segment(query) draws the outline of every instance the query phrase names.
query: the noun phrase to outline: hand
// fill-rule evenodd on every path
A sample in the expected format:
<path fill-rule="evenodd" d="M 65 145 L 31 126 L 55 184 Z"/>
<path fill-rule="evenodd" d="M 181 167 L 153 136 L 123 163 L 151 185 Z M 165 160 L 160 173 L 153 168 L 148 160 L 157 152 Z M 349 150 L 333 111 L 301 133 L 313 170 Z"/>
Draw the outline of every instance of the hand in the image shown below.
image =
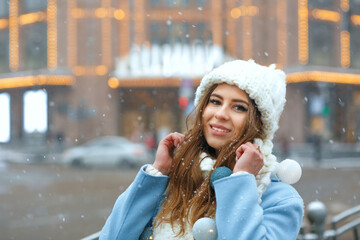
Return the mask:
<path fill-rule="evenodd" d="M 263 159 L 263 155 L 260 151 L 257 144 L 248 142 L 244 144 L 243 144 L 236 150 L 236 154 L 237 160 L 234 167 L 233 172 L 234 173 L 238 172 L 239 171 L 245 171 L 256 176 L 263 166 L 264 164 Z"/>
<path fill-rule="evenodd" d="M 173 159 L 173 152 L 175 148 L 176 147 L 181 146 L 185 139 L 185 135 L 176 132 L 170 134 L 159 142 L 159 145 L 156 154 L 155 160 L 153 166 L 153 167 L 159 171 L 164 175 L 168 175 L 170 171 L 172 165 Z"/>

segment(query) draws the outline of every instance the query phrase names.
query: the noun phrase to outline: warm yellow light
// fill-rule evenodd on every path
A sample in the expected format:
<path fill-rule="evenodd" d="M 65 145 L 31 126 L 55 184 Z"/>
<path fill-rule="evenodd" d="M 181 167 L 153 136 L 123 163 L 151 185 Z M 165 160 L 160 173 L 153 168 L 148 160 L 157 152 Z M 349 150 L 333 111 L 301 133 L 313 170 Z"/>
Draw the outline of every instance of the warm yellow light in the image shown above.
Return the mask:
<path fill-rule="evenodd" d="M 8 27 L 9 23 L 8 19 L 0 19 L 0 29 L 4 29 Z"/>
<path fill-rule="evenodd" d="M 21 25 L 32 24 L 32 23 L 44 21 L 46 18 L 46 14 L 43 12 L 34 12 L 32 13 L 24 14 L 20 16 L 19 17 L 19 24 Z"/>
<path fill-rule="evenodd" d="M 113 77 L 108 80 L 108 83 L 109 87 L 115 88 L 124 87 L 179 87 L 181 84 L 181 79 L 177 78 L 146 78 L 124 78 L 118 79 Z M 193 81 L 194 85 L 198 86 L 201 80 L 201 78 L 194 78 Z"/>
<path fill-rule="evenodd" d="M 350 56 L 350 33 L 347 31 L 341 31 L 340 39 L 341 47 L 341 66 L 345 68 L 351 67 L 350 66 L 350 61 L 351 63 Z"/>
<path fill-rule="evenodd" d="M 258 7 L 254 6 L 250 6 L 247 8 L 248 14 L 248 16 L 253 16 L 257 15 L 259 11 Z"/>
<path fill-rule="evenodd" d="M 10 78 L 4 78 L 0 80 L 0 89 L 18 88 L 23 87 L 27 87 L 45 85 L 71 85 L 75 82 L 74 77 L 70 76 L 58 75 L 38 75 L 36 76 L 26 76 Z"/>
<path fill-rule="evenodd" d="M 125 17 L 125 13 L 122 9 L 118 9 L 114 11 L 114 18 L 118 20 L 123 20 Z"/>
<path fill-rule="evenodd" d="M 98 18 L 103 18 L 107 17 L 107 9 L 103 8 L 97 8 L 95 11 L 95 17 Z"/>
<path fill-rule="evenodd" d="M 337 12 L 328 10 L 318 9 L 314 9 L 312 12 L 313 17 L 319 20 L 330 21 L 335 22 L 339 22 L 341 18 L 341 14 Z"/>
<path fill-rule="evenodd" d="M 309 72 L 302 72 L 288 73 L 286 79 L 288 83 L 308 82 L 311 81 L 328 82 L 332 83 L 349 84 L 356 84 L 356 85 L 360 84 L 360 74 L 341 73 L 333 72 L 311 71 L 307 71 Z"/>
<path fill-rule="evenodd" d="M 230 13 L 231 17 L 235 19 L 239 18 L 241 16 L 241 12 L 239 8 L 233 8 Z"/>
<path fill-rule="evenodd" d="M 19 67 L 19 32 L 18 11 L 18 0 L 11 0 L 9 3 L 9 66 L 11 71 L 17 71 Z"/>
<path fill-rule="evenodd" d="M 94 17 L 99 18 L 111 18 L 113 17 L 118 20 L 122 20 L 124 19 L 126 15 L 124 10 L 120 9 L 115 10 L 114 8 L 106 7 L 102 7 L 100 8 L 96 8 L 92 15 L 88 10 L 86 13 L 86 10 L 81 8 L 72 8 L 71 10 L 71 14 L 73 18 L 90 18 Z"/>
<path fill-rule="evenodd" d="M 257 15 L 259 10 L 258 7 L 254 6 L 239 6 L 241 7 L 233 8 L 230 13 L 230 14 L 232 18 L 236 19 L 240 17 L 241 16 L 253 16 Z"/>
<path fill-rule="evenodd" d="M 48 69 L 53 70 L 57 68 L 57 9 L 56 0 L 49 0 L 48 2 L 47 15 L 47 65 Z"/>
<path fill-rule="evenodd" d="M 96 75 L 101 75 L 101 76 L 106 74 L 108 71 L 108 70 L 107 66 L 103 65 L 98 65 L 100 66 L 96 66 L 95 71 Z"/>
<path fill-rule="evenodd" d="M 343 11 L 345 12 L 349 11 L 349 0 L 341 0 L 340 6 Z"/>
<path fill-rule="evenodd" d="M 360 25 L 360 15 L 352 15 L 351 18 L 352 23 L 355 25 Z"/>
<path fill-rule="evenodd" d="M 108 85 L 109 87 L 114 89 L 118 87 L 119 87 L 119 80 L 113 77 L 108 80 Z"/>
<path fill-rule="evenodd" d="M 77 76 L 91 75 L 95 75 L 102 76 L 107 74 L 108 72 L 108 68 L 106 65 L 90 66 L 81 66 L 79 65 L 72 68 L 72 70 L 73 74 Z"/>
<path fill-rule="evenodd" d="M 298 32 L 298 36 L 299 40 L 298 45 L 298 49 L 299 53 L 298 58 L 300 63 L 305 65 L 308 61 L 308 51 L 309 47 L 308 38 L 308 4 L 307 0 L 298 0 L 298 27 L 299 25 Z"/>

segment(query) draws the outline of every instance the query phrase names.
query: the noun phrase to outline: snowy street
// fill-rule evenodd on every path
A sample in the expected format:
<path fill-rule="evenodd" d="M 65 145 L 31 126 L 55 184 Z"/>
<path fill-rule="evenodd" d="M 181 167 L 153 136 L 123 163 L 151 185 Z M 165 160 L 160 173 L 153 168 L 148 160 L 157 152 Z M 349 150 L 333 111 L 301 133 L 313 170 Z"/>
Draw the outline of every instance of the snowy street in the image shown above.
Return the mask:
<path fill-rule="evenodd" d="M 0 218 L 0 224 L 1 240 L 14 239 L 18 240 L 27 239 L 50 239 L 54 240 L 67 239 L 80 239 L 100 230 L 117 197 L 130 183 L 135 176 L 137 170 L 122 171 L 117 169 L 111 170 L 80 170 L 64 167 L 60 165 L 42 164 L 12 164 L 0 166 L 0 193 L 1 197 Z M 360 168 L 303 168 L 303 177 L 295 186 L 304 200 L 306 205 L 311 201 L 317 199 L 325 203 L 328 209 L 328 222 L 330 217 L 353 206 L 360 204 L 360 194 L 358 190 L 360 186 Z"/>

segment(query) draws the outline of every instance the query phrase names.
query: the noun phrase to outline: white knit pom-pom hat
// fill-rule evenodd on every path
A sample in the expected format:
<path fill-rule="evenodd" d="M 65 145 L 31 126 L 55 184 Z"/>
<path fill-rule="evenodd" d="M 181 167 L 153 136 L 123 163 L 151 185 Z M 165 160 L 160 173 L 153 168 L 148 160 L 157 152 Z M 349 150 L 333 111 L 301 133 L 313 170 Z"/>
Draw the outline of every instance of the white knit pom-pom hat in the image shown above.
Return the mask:
<path fill-rule="evenodd" d="M 277 163 L 276 158 L 272 153 L 273 144 L 272 140 L 277 129 L 280 117 L 286 101 L 286 75 L 282 70 L 276 69 L 274 63 L 268 67 L 260 65 L 253 60 L 243 61 L 245 60 L 236 60 L 225 63 L 214 69 L 203 77 L 201 82 L 196 91 L 195 100 L 195 107 L 198 103 L 212 85 L 217 84 L 225 83 L 236 86 L 245 91 L 256 104 L 257 109 L 260 111 L 263 125 L 264 139 L 255 139 L 255 143 L 259 145 L 260 149 L 264 156 L 264 165 L 257 176 L 256 176 L 260 199 L 267 186 L 270 182 L 270 174 L 277 169 Z"/>
<path fill-rule="evenodd" d="M 255 101 L 257 108 L 261 114 L 261 120 L 264 125 L 264 129 L 263 129 L 267 139 L 271 140 L 273 137 L 275 132 L 278 128 L 278 122 L 286 101 L 285 97 L 286 91 L 286 74 L 281 70 L 276 69 L 274 64 L 268 67 L 256 64 L 254 60 L 245 61 L 241 60 L 236 60 L 234 61 L 228 62 L 214 69 L 203 77 L 201 82 L 196 92 L 195 99 L 195 105 L 197 105 L 200 100 L 211 86 L 215 84 L 226 83 L 237 86 L 248 94 L 251 99 Z"/>

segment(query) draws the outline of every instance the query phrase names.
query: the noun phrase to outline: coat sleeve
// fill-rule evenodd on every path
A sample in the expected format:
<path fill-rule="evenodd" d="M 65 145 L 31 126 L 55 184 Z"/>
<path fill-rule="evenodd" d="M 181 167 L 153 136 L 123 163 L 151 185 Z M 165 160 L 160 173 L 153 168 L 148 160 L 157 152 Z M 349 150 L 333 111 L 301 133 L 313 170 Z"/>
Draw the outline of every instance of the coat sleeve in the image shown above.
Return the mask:
<path fill-rule="evenodd" d="M 167 184 L 168 178 L 167 176 L 154 176 L 150 175 L 145 172 L 146 166 L 144 166 L 139 172 L 132 183 L 127 189 L 127 190 L 118 197 L 112 211 L 103 228 L 100 235 L 100 240 L 118 240 L 122 239 L 137 240 L 147 224 L 154 214 L 165 190 Z"/>
<path fill-rule="evenodd" d="M 300 228 L 303 216 L 303 200 L 296 191 L 290 185 L 280 182 L 272 182 L 263 196 L 263 200 L 260 206 L 258 202 L 258 192 L 255 177 L 250 174 L 239 175 L 227 177 L 214 182 L 217 203 L 216 214 L 216 221 L 218 233 L 218 239 L 230 239 L 245 240 L 250 239 L 254 240 L 263 239 L 289 240 L 296 239 Z"/>

